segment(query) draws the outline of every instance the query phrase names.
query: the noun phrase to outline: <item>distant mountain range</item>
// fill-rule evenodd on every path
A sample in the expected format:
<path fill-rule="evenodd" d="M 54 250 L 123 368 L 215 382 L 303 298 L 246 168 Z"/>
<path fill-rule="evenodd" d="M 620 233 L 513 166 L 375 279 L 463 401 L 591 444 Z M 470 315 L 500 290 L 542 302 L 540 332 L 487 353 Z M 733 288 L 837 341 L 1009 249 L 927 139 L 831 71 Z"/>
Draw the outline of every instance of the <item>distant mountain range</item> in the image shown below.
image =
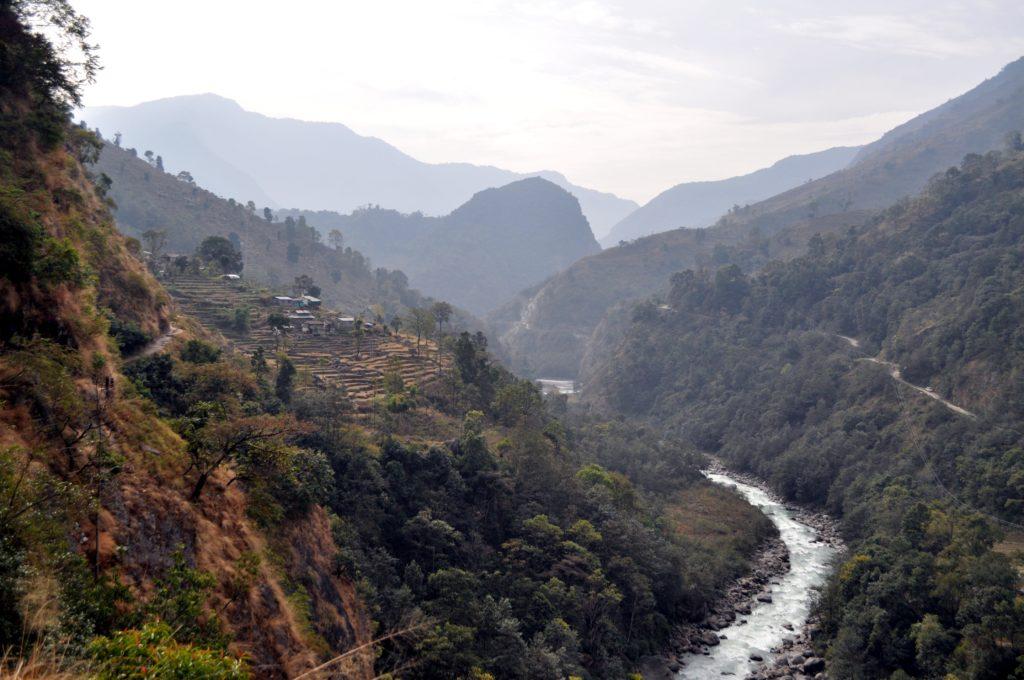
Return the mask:
<path fill-rule="evenodd" d="M 446 215 L 481 190 L 501 186 L 531 176 L 541 176 L 575 194 L 595 234 L 601 235 L 639 206 L 635 202 L 572 184 L 558 172 L 517 173 L 499 168 L 461 163 L 430 164 L 419 161 L 380 139 L 362 136 L 341 124 L 273 118 L 245 110 L 235 102 L 212 93 L 168 98 L 128 107 L 89 107 L 79 117 L 111 139 L 116 131 L 122 133 L 125 146 L 162 155 L 167 170 L 187 170 L 204 186 L 224 197 L 266 206 L 349 212 L 361 206 L 378 205 L 407 213 L 419 211 L 429 215 Z"/>
<path fill-rule="evenodd" d="M 611 247 L 625 241 L 681 227 L 692 228 L 706 227 L 730 209 L 742 207 L 796 187 L 803 183 L 826 176 L 849 165 L 861 149 L 860 147 L 835 147 L 821 152 L 787 157 L 770 166 L 745 175 L 717 181 L 690 182 L 679 184 L 663 192 L 616 224 L 600 241 L 604 247 Z"/>
<path fill-rule="evenodd" d="M 709 229 L 676 229 L 637 240 L 627 246 L 611 248 L 580 261 L 544 283 L 520 294 L 493 314 L 491 320 L 503 330 L 501 338 L 518 370 L 548 377 L 575 377 L 584 363 L 599 364 L 603 349 L 612 346 L 634 302 L 667 288 L 670 274 L 689 268 L 716 268 L 731 262 L 753 270 L 772 260 L 802 253 L 809 238 L 820 232 L 833 232 L 861 224 L 876 211 L 922 189 L 930 177 L 960 163 L 964 156 L 1003 147 L 1010 132 L 1024 130 L 1024 58 L 1007 65 L 1000 73 L 965 94 L 911 120 L 859 151 L 849 167 L 726 215 Z"/>
<path fill-rule="evenodd" d="M 281 211 L 281 215 L 305 218 L 325 235 L 335 229 L 341 232 L 345 244 L 364 252 L 376 264 L 403 270 L 423 292 L 452 302 L 476 313 L 485 313 L 527 286 L 536 284 L 579 259 L 600 251 L 575 196 L 549 181 L 535 176 L 481 192 L 445 217 L 429 217 L 419 213 L 406 214 L 382 208 L 365 208 L 346 215 L 325 211 Z"/>

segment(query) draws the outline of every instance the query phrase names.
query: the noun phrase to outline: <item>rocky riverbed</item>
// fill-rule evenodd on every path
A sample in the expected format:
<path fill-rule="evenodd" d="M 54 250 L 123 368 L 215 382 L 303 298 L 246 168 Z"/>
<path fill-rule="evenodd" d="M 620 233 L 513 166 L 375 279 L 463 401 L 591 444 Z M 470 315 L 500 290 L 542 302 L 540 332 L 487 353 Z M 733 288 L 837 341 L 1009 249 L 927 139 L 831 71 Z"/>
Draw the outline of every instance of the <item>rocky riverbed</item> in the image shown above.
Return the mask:
<path fill-rule="evenodd" d="M 761 486 L 760 481 L 716 467 L 705 473 L 712 481 L 734 487 L 769 516 L 779 529 L 780 538 L 767 541 L 755 559 L 750 572 L 733 583 L 700 624 L 681 626 L 667 658 L 645 664 L 644 678 L 717 678 L 723 676 L 749 677 L 764 680 L 771 678 L 812 678 L 825 674 L 824 661 L 812 654 L 811 641 L 814 625 L 808 618 L 817 587 L 823 583 L 842 544 L 833 522 L 828 517 L 786 505 Z"/>

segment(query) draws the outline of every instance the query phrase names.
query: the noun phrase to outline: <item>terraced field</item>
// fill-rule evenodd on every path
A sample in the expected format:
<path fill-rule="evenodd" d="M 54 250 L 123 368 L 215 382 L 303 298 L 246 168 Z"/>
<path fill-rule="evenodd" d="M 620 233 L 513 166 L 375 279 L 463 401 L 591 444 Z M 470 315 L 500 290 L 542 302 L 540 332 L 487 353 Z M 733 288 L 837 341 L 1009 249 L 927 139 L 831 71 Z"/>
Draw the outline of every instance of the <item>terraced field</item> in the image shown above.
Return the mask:
<path fill-rule="evenodd" d="M 286 354 L 313 387 L 341 387 L 360 411 L 368 409 L 374 397 L 380 395 L 382 378 L 388 370 L 398 370 L 406 384 L 423 387 L 439 379 L 451 364 L 446 356 L 437 361 L 437 344 L 423 341 L 417 351 L 415 338 L 389 331 L 366 332 L 358 342 L 353 333 L 314 335 L 293 330 L 281 336 L 267 325 L 267 315 L 280 309 L 273 306 L 273 292 L 255 287 L 244 281 L 229 281 L 197 275 L 180 275 L 164 282 L 181 312 L 198 320 L 206 326 L 222 333 L 233 349 L 248 355 L 261 346 L 272 362 L 279 351 Z M 240 332 L 232 328 L 229 322 L 237 308 L 249 309 L 249 331 Z M 319 313 L 322 318 L 337 316 L 338 312 L 325 309 Z"/>

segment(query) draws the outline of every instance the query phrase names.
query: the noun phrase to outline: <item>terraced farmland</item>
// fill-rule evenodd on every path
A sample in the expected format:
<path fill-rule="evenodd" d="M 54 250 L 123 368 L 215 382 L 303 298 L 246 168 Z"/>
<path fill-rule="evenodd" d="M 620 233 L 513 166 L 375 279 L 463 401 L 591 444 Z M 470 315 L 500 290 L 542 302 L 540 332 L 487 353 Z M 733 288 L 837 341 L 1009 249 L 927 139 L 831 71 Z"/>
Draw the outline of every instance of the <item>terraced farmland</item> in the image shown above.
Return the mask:
<path fill-rule="evenodd" d="M 279 336 L 267 323 L 268 314 L 281 310 L 273 305 L 274 292 L 257 288 L 244 281 L 229 281 L 198 275 L 180 275 L 164 282 L 181 312 L 222 333 L 233 349 L 248 355 L 261 346 L 271 362 L 279 351 L 285 353 L 300 372 L 306 374 L 309 386 L 333 386 L 342 388 L 359 410 L 366 410 L 381 391 L 382 378 L 388 370 L 397 370 L 407 385 L 424 386 L 439 379 L 450 363 L 446 356 L 437 361 L 437 345 L 430 341 L 422 342 L 417 352 L 415 337 L 382 330 L 366 331 L 360 340 L 351 332 L 316 335 L 300 332 L 296 328 Z M 249 330 L 240 332 L 231 326 L 235 309 L 249 309 Z M 340 312 L 324 309 L 317 314 L 321 318 L 337 317 Z"/>

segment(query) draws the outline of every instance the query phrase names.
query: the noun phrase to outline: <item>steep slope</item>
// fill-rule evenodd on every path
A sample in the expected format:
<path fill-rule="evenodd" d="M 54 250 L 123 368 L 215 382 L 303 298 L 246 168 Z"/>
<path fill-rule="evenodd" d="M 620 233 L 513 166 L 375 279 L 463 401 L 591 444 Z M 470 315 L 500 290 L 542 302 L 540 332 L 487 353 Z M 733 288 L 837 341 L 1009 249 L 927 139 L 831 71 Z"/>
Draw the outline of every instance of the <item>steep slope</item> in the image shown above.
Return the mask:
<path fill-rule="evenodd" d="M 805 183 L 828 175 L 847 166 L 860 152 L 860 147 L 837 147 L 820 152 L 787 157 L 766 168 L 742 176 L 716 181 L 690 182 L 677 185 L 663 192 L 616 224 L 608 234 L 599 240 L 604 247 L 611 247 L 621 242 L 677 228 L 698 228 L 708 226 L 728 211 L 760 201 Z"/>
<path fill-rule="evenodd" d="M 269 221 L 232 200 L 224 200 L 205 189 L 158 170 L 128 150 L 106 143 L 94 168 L 111 178 L 110 195 L 115 200 L 118 225 L 124 232 L 136 237 L 149 230 L 163 231 L 168 239 L 163 252 L 191 254 L 206 237 L 214 235 L 237 241 L 243 254 L 245 276 L 273 286 L 290 286 L 295 277 L 308 274 L 321 288 L 324 299 L 341 309 L 359 314 L 371 305 L 380 304 L 388 317 L 409 307 L 426 304 L 426 300 L 408 286 L 408 278 L 400 271 L 371 270 L 371 263 L 359 252 L 351 249 L 337 250 L 320 243 L 319 234 L 307 227 Z"/>
<path fill-rule="evenodd" d="M 326 212 L 282 211 L 285 215 L 305 217 L 309 224 L 325 233 L 338 229 L 347 244 L 365 253 L 375 262 L 404 271 L 428 294 L 449 300 L 476 313 L 485 313 L 523 288 L 537 283 L 581 258 L 600 251 L 574 196 L 545 179 L 527 178 L 502 187 L 483 191 L 447 216 L 436 218 L 417 213 L 405 215 L 393 210 L 366 208 L 348 215 Z"/>
<path fill-rule="evenodd" d="M 272 565 L 266 536 L 247 513 L 246 492 L 222 469 L 211 474 L 211 484 L 222 492 L 199 503 L 188 500 L 189 447 L 125 376 L 126 365 L 113 336 L 118 327 L 148 338 L 170 330 L 170 301 L 115 229 L 100 183 L 95 187 L 83 162 L 98 154 L 100 143 L 87 131 L 69 127 L 66 102 L 78 96 L 67 64 L 41 35 L 28 31 L 24 5 L 0 5 L 0 122 L 0 222 L 5 240 L 0 248 L 0 597 L 0 645 L 6 650 L 0 673 L 8 676 L 10 663 L 35 645 L 72 664 L 88 656 L 136 673 L 187 677 L 245 678 L 245 666 L 236 657 L 245 654 L 263 678 L 293 677 L 316 666 L 324 654 L 339 653 L 369 640 L 368 623 L 352 585 L 333 570 L 334 546 L 325 514 L 313 510 L 280 523 L 277 535 L 287 546 Z M 307 592 L 320 621 L 311 624 L 294 597 Z M 355 657 L 350 669 L 353 678 L 372 678 L 367 659 Z M 74 11 L 67 10 L 50 34 L 78 25 Z M 316 562 L 298 559 L 312 544 L 318 549 Z"/>
<path fill-rule="evenodd" d="M 667 271 L 731 262 L 755 267 L 771 258 L 800 252 L 807 238 L 815 233 L 840 230 L 863 221 L 864 211 L 878 210 L 921 188 L 929 177 L 959 162 L 968 153 L 981 153 L 1004 145 L 1008 132 L 1024 129 L 1024 58 L 1005 67 L 999 74 L 967 93 L 907 123 L 862 150 L 851 167 L 722 217 L 714 227 L 700 231 L 679 229 L 647 237 L 625 247 L 609 249 L 574 265 L 531 293 L 520 295 L 491 318 L 502 330 L 502 340 L 514 357 L 530 356 L 533 364 L 551 367 L 567 378 L 577 373 L 583 355 L 600 350 L 590 347 L 589 338 L 607 310 L 618 303 L 647 296 L 665 286 Z"/>
<path fill-rule="evenodd" d="M 126 144 L 162 154 L 169 170 L 189 170 L 200 183 L 223 196 L 268 205 L 348 212 L 370 203 L 406 212 L 421 210 L 430 215 L 445 215 L 480 190 L 503 185 L 531 175 L 541 175 L 576 195 L 596 232 L 601 234 L 638 206 L 634 202 L 572 184 L 556 172 L 520 174 L 497 168 L 460 163 L 429 164 L 416 160 L 380 139 L 360 136 L 345 125 L 272 118 L 244 110 L 235 101 L 208 94 L 156 100 L 131 107 L 97 107 L 86 109 L 81 116 L 93 127 L 99 127 L 109 139 L 116 131 L 123 133 Z"/>
<path fill-rule="evenodd" d="M 1019 531 L 1024 522 L 1024 380 L 1024 147 L 967 158 L 963 165 L 936 177 L 919 198 L 899 204 L 868 224 L 840 236 L 813 239 L 807 255 L 748 277 L 733 265 L 711 273 L 682 272 L 675 276 L 665 302 L 640 305 L 624 340 L 588 383 L 594 404 L 644 418 L 771 481 L 786 497 L 827 506 L 856 542 L 824 598 L 824 643 L 829 646 L 830 677 L 890 677 L 899 671 L 918 677 L 943 675 L 1006 677 L 1018 666 L 1024 619 L 1012 604 L 1019 579 L 1006 558 L 991 553 L 997 525 Z M 931 648 L 919 635 L 928 627 L 943 634 L 943 642 Z M 863 634 L 880 626 L 886 630 L 884 642 Z"/>

